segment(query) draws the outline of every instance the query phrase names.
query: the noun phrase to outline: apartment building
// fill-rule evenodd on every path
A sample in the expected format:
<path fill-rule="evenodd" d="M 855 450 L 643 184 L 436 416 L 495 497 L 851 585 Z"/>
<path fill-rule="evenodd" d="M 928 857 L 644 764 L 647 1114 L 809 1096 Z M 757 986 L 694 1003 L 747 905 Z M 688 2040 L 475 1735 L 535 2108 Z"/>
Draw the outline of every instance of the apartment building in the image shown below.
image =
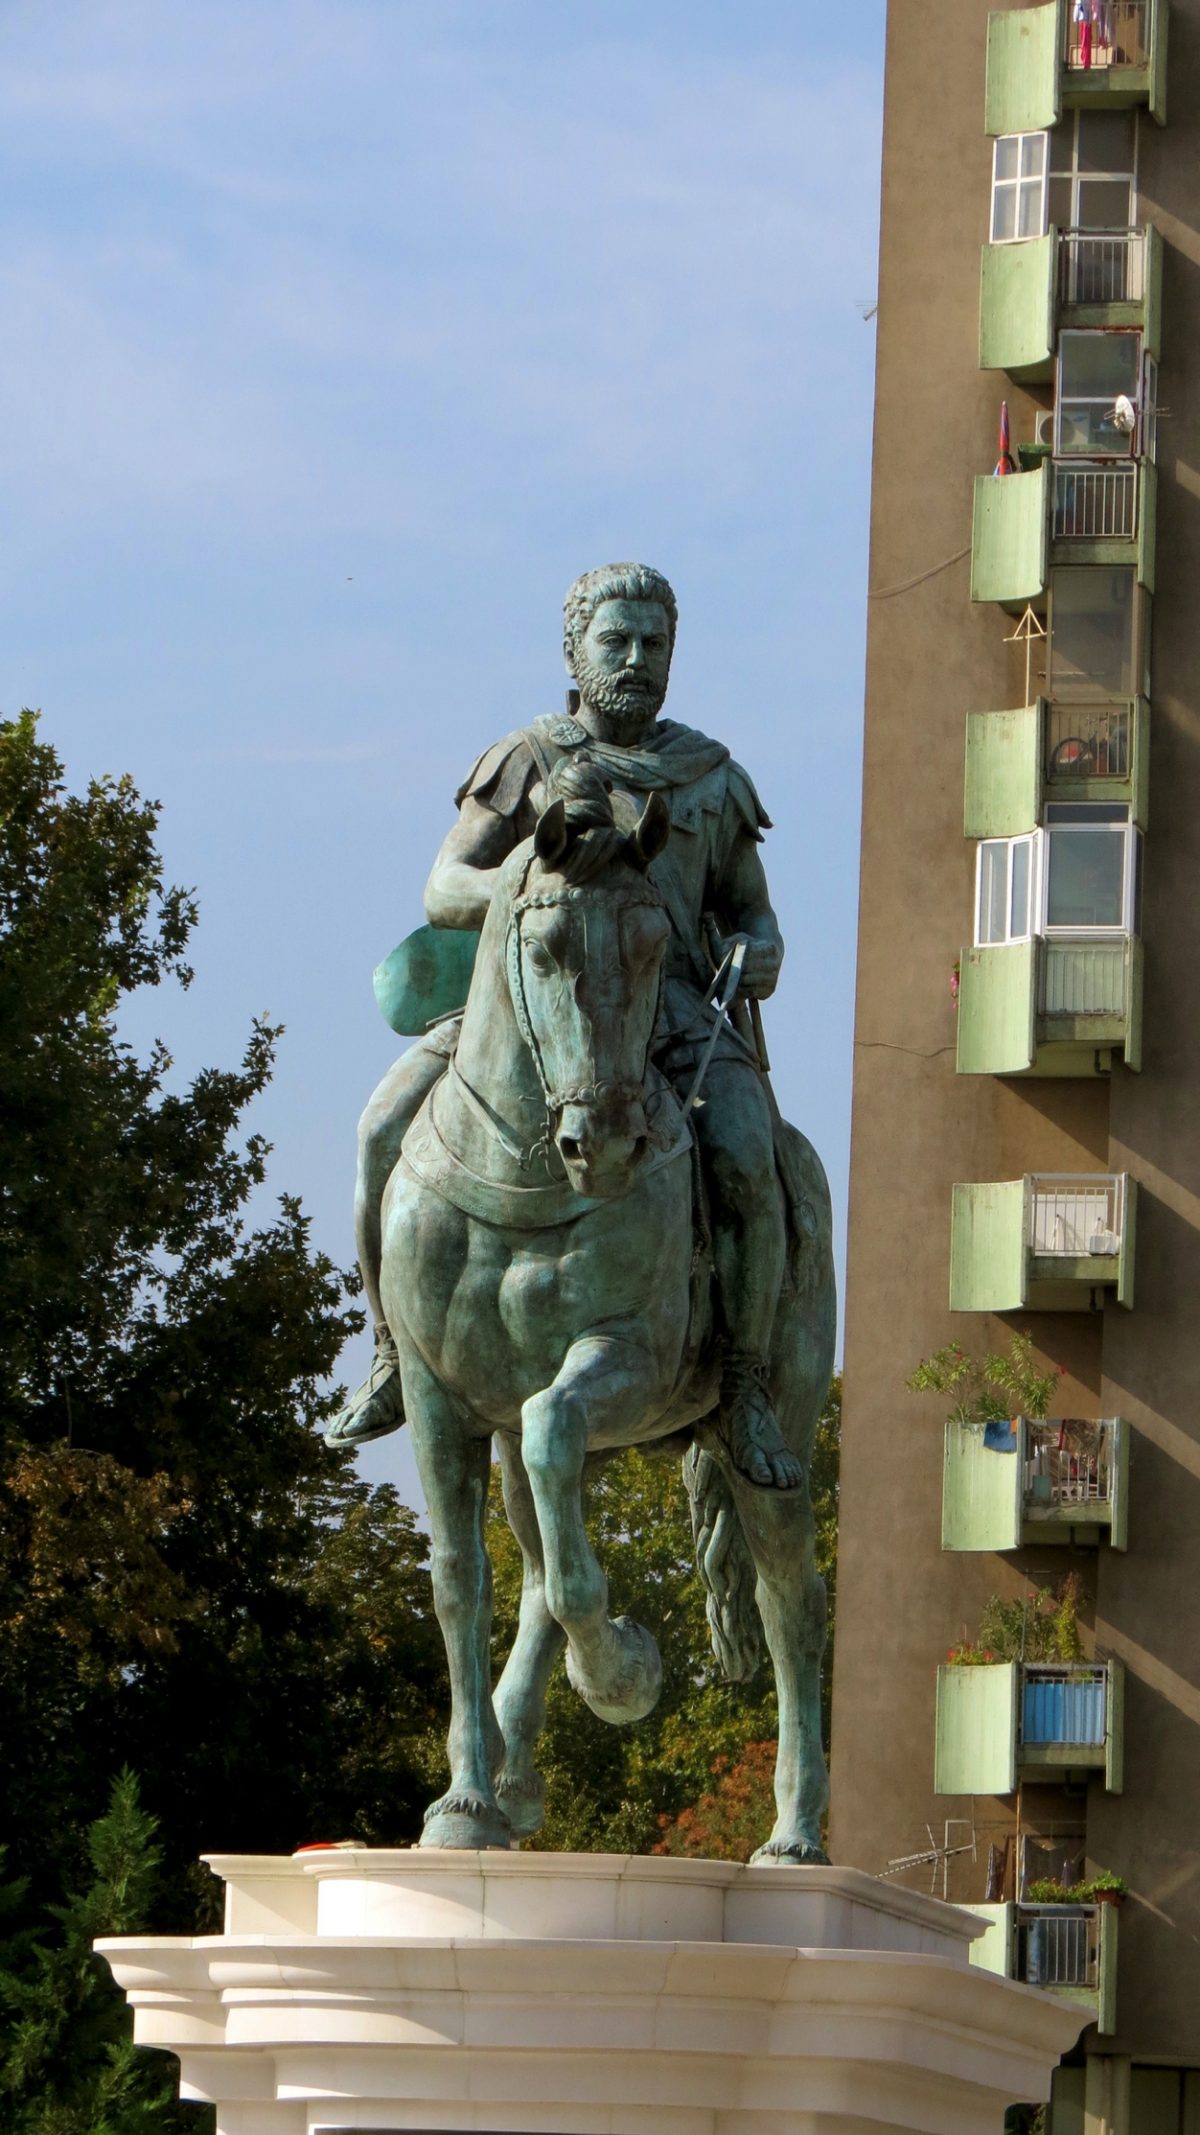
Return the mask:
<path fill-rule="evenodd" d="M 1200 2135 L 1200 331 L 1200 0 L 1132 0 L 1056 0 L 989 11 L 985 0 L 889 0 L 887 49 L 839 1583 L 832 1743 L 833 1858 L 978 1907 L 986 1923 L 976 1960 L 1078 2001 L 1084 2030 L 1056 2080 L 1050 2135 Z M 1015 1334 L 1031 1337 L 1037 1369 L 1054 1382 L 1048 1413 L 955 1421 L 953 1400 L 907 1390 L 913 1367 L 945 1346 L 1006 1353 Z M 1050 1594 L 1076 1596 L 1080 1648 L 1065 1660 L 1036 1643 Z M 1018 1640 L 989 1658 L 978 1628 L 1001 1613 Z"/>

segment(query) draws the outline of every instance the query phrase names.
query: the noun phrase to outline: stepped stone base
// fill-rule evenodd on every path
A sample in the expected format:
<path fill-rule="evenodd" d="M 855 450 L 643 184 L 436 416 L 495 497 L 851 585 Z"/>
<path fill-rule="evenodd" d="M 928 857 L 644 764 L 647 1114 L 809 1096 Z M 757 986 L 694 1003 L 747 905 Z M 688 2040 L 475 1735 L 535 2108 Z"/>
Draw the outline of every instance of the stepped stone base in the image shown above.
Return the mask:
<path fill-rule="evenodd" d="M 359 1850 L 209 1860 L 226 1884 L 225 1933 L 207 1938 L 109 1938 L 98 1945 L 134 2008 L 137 2041 L 178 2054 L 183 2098 L 216 2102 L 218 2135 L 326 2135 L 326 2131 L 453 2131 L 467 2135 L 999 2135 L 1007 2103 L 1048 2097 L 1051 2070 L 1079 2033 L 1081 2011 L 970 1966 L 969 1945 L 986 1924 L 971 1914 L 849 1870 L 653 1858 Z"/>

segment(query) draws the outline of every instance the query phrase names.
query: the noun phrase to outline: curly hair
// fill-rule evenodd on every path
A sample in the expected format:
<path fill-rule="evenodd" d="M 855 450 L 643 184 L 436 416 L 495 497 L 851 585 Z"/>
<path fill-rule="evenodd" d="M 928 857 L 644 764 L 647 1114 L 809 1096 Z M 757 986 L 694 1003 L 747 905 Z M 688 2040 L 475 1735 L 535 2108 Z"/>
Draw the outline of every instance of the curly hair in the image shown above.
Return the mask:
<path fill-rule="evenodd" d="M 674 592 L 665 577 L 651 567 L 631 562 L 623 562 L 600 567 L 583 574 L 569 588 L 564 601 L 564 648 L 570 661 L 596 610 L 603 601 L 615 600 L 659 602 L 667 614 L 671 652 L 674 648 L 678 610 Z"/>

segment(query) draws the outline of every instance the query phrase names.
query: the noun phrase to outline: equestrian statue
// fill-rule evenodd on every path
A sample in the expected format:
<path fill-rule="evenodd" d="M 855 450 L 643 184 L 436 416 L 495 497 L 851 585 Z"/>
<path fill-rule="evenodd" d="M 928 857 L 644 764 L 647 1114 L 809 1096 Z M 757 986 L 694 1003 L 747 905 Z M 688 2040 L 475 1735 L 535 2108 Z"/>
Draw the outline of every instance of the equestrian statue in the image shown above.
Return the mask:
<path fill-rule="evenodd" d="M 715 1653 L 732 1680 L 758 1665 L 760 1622 L 775 1669 L 779 1722 L 775 1825 L 755 1859 L 820 1862 L 827 1779 L 819 1721 L 826 1596 L 816 1565 L 807 1465 L 833 1362 L 835 1304 L 828 1186 L 814 1149 L 778 1112 L 768 1078 L 759 1003 L 775 989 L 784 951 L 760 856 L 768 818 L 750 779 L 722 744 L 663 717 L 678 607 L 669 583 L 650 567 L 620 563 L 585 573 L 566 595 L 564 652 L 572 684 L 566 716 L 544 716 L 486 750 L 457 794 L 458 819 L 440 850 L 424 896 L 428 923 L 376 972 L 376 994 L 395 1029 L 419 1037 L 375 1091 L 360 1126 L 355 1238 L 377 1343 L 369 1377 L 328 1429 L 330 1444 L 352 1447 L 409 1423 L 431 1520 L 433 1596 L 447 1651 L 452 1693 L 449 1790 L 427 1811 L 421 1844 L 444 1848 L 506 1848 L 540 1828 L 544 1792 L 534 1759 L 549 1674 L 564 1647 L 570 1683 L 596 1714 L 615 1725 L 644 1718 L 658 1698 L 662 1665 L 650 1630 L 609 1608 L 608 1586 L 583 1524 L 587 1467 L 623 1446 L 681 1453 Z M 493 1441 L 524 1570 L 518 1636 L 494 1692 L 489 1674 L 490 1578 L 484 1524 Z"/>

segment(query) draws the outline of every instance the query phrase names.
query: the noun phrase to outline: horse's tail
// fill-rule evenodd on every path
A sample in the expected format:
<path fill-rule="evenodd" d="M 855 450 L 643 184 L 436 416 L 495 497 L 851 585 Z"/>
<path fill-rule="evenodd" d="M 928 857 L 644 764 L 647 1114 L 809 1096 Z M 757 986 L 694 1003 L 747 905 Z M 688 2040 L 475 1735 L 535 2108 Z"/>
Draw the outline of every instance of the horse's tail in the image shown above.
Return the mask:
<path fill-rule="evenodd" d="M 756 1572 L 729 1484 L 718 1462 L 696 1442 L 684 1457 L 683 1471 L 689 1499 L 698 1570 L 707 1593 L 706 1611 L 714 1654 L 727 1680 L 737 1682 L 747 1680 L 758 1666 L 762 1651 L 760 1621 L 755 1600 Z"/>

